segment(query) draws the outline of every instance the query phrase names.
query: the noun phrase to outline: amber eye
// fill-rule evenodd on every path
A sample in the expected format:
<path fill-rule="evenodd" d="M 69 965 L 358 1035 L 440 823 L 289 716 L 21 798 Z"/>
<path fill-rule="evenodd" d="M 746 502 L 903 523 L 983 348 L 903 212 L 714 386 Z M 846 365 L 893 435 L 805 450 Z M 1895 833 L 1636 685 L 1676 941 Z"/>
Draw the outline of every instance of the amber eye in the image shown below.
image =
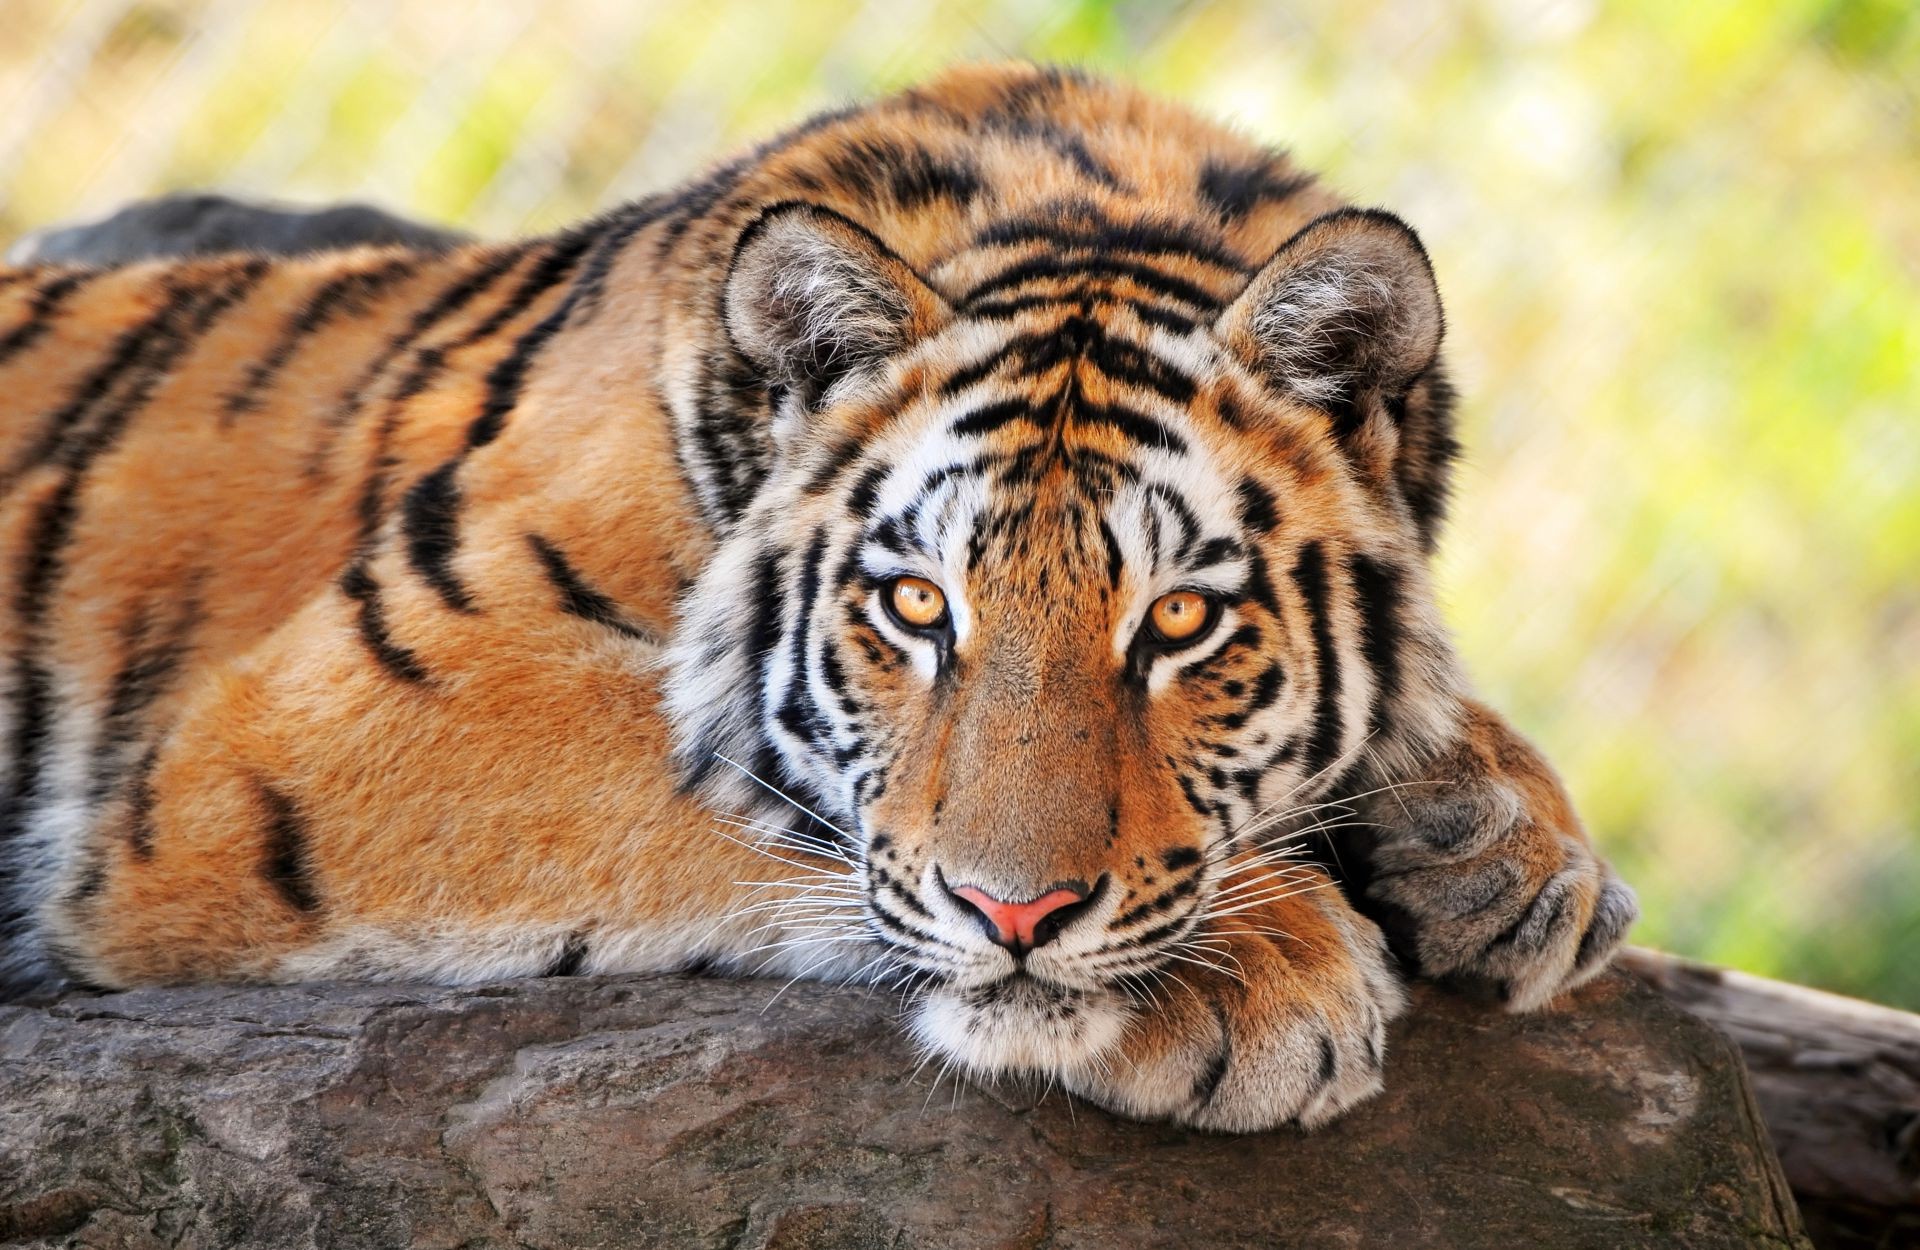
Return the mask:
<path fill-rule="evenodd" d="M 891 612 L 904 625 L 914 629 L 925 630 L 932 629 L 943 623 L 948 612 L 944 593 L 934 583 L 918 577 L 906 576 L 894 580 L 887 588 L 887 599 Z"/>
<path fill-rule="evenodd" d="M 1207 626 L 1211 615 L 1210 604 L 1204 596 L 1192 591 L 1176 591 L 1159 597 L 1151 606 L 1148 619 L 1152 633 L 1157 640 L 1167 643 L 1184 643 L 1197 639 Z"/>

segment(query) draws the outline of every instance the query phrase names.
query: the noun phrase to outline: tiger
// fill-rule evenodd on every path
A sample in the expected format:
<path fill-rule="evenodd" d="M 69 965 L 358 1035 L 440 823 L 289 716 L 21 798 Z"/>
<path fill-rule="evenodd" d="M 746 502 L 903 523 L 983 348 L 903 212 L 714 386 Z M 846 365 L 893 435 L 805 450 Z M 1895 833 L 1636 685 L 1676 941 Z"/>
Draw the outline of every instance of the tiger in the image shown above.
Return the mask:
<path fill-rule="evenodd" d="M 693 973 L 870 982 L 901 994 L 905 1029 L 924 1053 L 973 1078 L 1041 1077 L 1118 1114 L 1225 1132 L 1322 1125 L 1381 1089 L 1387 1039 L 1412 975 L 1489 986 L 1510 1010 L 1534 1010 L 1601 971 L 1637 915 L 1634 895 L 1592 847 L 1552 767 L 1471 690 L 1436 605 L 1431 566 L 1457 448 L 1434 267 L 1414 230 L 1388 211 L 1349 205 L 1280 151 L 1120 81 L 1019 63 L 960 67 L 876 101 L 825 113 L 670 190 L 538 239 L 278 254 L 254 252 L 0 270 L 0 555 L 7 579 L 0 709 L 0 978 L 13 996 L 189 983 Z"/>

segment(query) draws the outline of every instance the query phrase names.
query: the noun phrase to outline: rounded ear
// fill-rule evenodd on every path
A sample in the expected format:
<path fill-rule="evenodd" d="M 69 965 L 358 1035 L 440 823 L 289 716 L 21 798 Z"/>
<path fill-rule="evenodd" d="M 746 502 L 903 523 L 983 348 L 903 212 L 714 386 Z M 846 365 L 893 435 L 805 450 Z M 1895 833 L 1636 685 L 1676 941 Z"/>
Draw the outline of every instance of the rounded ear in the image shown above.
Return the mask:
<path fill-rule="evenodd" d="M 809 409 L 818 407 L 830 392 L 869 374 L 887 359 L 938 326 L 949 315 L 944 301 L 903 261 L 866 229 L 828 208 L 791 201 L 768 209 L 741 233 L 725 283 L 722 308 L 725 328 L 736 349 L 771 383 Z"/>
<path fill-rule="evenodd" d="M 1394 406 L 1437 359 L 1444 321 L 1432 267 L 1417 234 L 1398 217 L 1380 210 L 1343 209 L 1316 218 L 1279 249 L 1220 318 L 1215 333 L 1252 367 L 1302 401 L 1329 413 L 1342 440 L 1356 432 L 1377 405 Z"/>

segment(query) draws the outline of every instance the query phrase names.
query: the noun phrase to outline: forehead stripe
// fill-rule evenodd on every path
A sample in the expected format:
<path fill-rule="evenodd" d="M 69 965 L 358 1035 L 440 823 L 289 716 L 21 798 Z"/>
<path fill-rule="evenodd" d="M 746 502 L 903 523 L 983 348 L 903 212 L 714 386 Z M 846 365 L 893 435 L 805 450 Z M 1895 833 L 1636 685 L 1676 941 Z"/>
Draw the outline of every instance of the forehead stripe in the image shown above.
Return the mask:
<path fill-rule="evenodd" d="M 970 437 L 990 433 L 1020 419 L 1033 419 L 1028 402 L 1023 399 L 1008 399 L 995 402 L 974 410 L 954 422 L 949 431 L 957 437 Z"/>
<path fill-rule="evenodd" d="M 1061 206 L 1093 219 L 1085 224 L 1077 221 L 1068 223 L 1055 216 L 1017 218 L 994 224 L 976 234 L 976 245 L 987 247 L 1041 243 L 1058 250 L 1083 249 L 1104 253 L 1129 252 L 1138 255 L 1165 255 L 1189 259 L 1238 274 L 1251 272 L 1243 260 L 1195 232 L 1140 222 L 1116 223 L 1102 215 L 1094 205 Z"/>
<path fill-rule="evenodd" d="M 1154 293 L 1204 311 L 1217 311 L 1222 305 L 1212 294 L 1195 284 L 1143 263 L 1105 258 L 1068 258 L 1044 255 L 1020 262 L 977 284 L 962 297 L 961 305 L 969 310 L 988 295 L 1013 289 L 1031 282 L 1052 279 L 1122 278 Z"/>

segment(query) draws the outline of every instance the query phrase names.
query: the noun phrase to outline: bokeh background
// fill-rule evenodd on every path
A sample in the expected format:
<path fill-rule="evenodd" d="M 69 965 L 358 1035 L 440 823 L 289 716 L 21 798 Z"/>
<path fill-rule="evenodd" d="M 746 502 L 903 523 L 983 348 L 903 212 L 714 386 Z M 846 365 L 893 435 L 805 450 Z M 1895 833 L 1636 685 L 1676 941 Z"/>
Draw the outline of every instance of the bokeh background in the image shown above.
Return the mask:
<path fill-rule="evenodd" d="M 210 187 L 298 201 L 355 198 L 495 236 L 548 229 L 682 179 L 726 150 L 826 106 L 909 82 L 953 60 L 1024 55 L 1127 74 L 1287 147 L 1358 200 L 1394 206 L 1421 229 L 1441 274 L 1470 450 L 1442 563 L 1447 608 L 1482 688 L 1557 760 L 1596 835 L 1643 895 L 1643 944 L 1920 1009 L 1920 8 L 1905 0 L 1457 0 L 1212 0 L 1196 3 L 1044 3 L 1039 0 L 522 0 L 0 0 L 0 244 L 29 227 L 96 214 L 161 190 Z"/>

